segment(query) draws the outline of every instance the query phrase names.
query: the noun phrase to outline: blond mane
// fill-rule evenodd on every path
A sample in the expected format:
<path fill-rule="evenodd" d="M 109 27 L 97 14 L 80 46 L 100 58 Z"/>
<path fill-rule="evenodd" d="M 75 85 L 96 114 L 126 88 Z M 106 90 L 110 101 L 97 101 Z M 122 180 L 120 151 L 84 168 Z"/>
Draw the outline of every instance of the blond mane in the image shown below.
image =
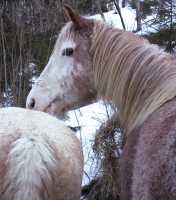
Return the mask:
<path fill-rule="evenodd" d="M 130 131 L 141 124 L 149 115 L 167 101 L 176 96 L 176 60 L 170 55 L 166 53 L 155 45 L 148 44 L 148 41 L 137 36 L 132 33 L 119 30 L 106 25 L 100 22 L 95 22 L 92 37 L 92 45 L 90 51 L 93 57 L 93 65 L 95 85 L 98 92 L 99 92 L 99 96 L 103 97 L 109 100 L 118 107 L 119 110 L 122 127 Z"/>

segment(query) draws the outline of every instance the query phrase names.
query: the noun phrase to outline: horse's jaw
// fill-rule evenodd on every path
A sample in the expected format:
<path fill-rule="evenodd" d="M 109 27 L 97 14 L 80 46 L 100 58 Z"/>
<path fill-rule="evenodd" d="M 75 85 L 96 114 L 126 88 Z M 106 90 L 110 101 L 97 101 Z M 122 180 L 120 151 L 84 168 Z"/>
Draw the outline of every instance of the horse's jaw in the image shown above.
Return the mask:
<path fill-rule="evenodd" d="M 31 103 L 32 102 L 30 102 L 34 94 L 32 89 L 27 98 L 26 104 L 26 108 L 40 111 L 45 112 L 58 118 L 63 119 L 66 113 L 69 111 L 77 109 L 81 107 L 83 107 L 96 102 L 97 100 L 97 96 L 95 92 L 94 93 L 90 93 L 86 98 L 80 99 L 75 98 L 75 99 L 70 97 L 71 99 L 71 101 L 67 100 L 69 99 L 69 97 L 65 100 L 58 97 L 52 99 L 45 96 L 38 95 L 37 97 L 41 100 L 39 104 L 35 104 L 35 108 L 32 108 L 30 107 Z"/>

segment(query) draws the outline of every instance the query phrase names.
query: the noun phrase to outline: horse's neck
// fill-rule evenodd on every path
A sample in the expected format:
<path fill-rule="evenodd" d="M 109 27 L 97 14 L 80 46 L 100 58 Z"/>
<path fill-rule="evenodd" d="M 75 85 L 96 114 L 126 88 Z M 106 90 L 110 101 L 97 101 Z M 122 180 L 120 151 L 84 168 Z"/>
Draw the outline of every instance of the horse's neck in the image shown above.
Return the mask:
<path fill-rule="evenodd" d="M 176 96 L 176 76 L 175 61 L 167 54 L 162 51 L 157 47 L 149 44 L 146 40 L 140 38 L 129 32 L 123 32 L 117 29 L 114 29 L 100 23 L 95 24 L 94 32 L 92 38 L 92 44 L 91 51 L 93 58 L 93 65 L 95 84 L 97 90 L 100 96 L 113 102 L 117 107 L 119 109 L 122 126 L 132 129 L 136 126 L 141 124 L 151 113 L 168 100 Z"/>

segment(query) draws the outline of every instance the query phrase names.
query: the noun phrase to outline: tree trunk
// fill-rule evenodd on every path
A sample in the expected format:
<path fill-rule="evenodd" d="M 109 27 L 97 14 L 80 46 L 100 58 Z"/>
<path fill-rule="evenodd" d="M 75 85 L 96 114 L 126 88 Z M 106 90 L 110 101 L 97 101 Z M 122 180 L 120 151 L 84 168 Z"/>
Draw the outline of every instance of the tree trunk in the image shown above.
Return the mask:
<path fill-rule="evenodd" d="M 123 9 L 126 5 L 126 0 L 122 0 L 122 7 Z"/>
<path fill-rule="evenodd" d="M 119 15 L 121 20 L 122 25 L 124 30 L 126 30 L 125 24 L 122 16 L 119 4 L 119 0 L 113 0 L 114 4 Z"/>
<path fill-rule="evenodd" d="M 137 30 L 135 31 L 140 31 L 142 29 L 141 16 L 141 6 L 140 8 L 141 4 L 141 1 L 139 0 L 136 2 L 136 16 L 137 26 Z"/>

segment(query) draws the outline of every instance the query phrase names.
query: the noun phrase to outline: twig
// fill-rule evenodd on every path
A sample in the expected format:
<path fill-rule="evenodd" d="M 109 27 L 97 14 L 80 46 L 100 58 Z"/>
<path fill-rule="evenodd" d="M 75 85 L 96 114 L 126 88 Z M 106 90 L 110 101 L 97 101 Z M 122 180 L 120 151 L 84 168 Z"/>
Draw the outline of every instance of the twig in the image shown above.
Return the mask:
<path fill-rule="evenodd" d="M 119 15 L 121 20 L 122 25 L 124 30 L 126 30 L 125 24 L 123 19 L 119 5 L 120 4 L 115 1 L 117 0 L 113 0 L 114 4 Z"/>

